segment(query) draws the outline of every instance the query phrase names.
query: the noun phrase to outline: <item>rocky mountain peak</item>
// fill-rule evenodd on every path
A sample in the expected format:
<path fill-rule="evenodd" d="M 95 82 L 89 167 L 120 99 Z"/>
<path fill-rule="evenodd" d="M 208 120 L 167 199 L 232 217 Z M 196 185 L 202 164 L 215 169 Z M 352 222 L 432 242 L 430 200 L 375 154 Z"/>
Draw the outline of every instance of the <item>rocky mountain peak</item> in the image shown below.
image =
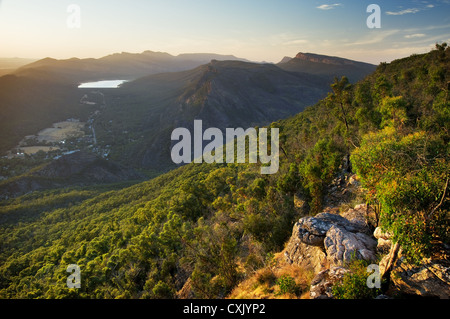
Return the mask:
<path fill-rule="evenodd" d="M 355 65 L 354 61 L 336 57 L 326 56 L 317 54 L 307 53 L 303 53 L 301 52 L 296 55 L 295 59 L 307 61 L 332 65 Z"/>
<path fill-rule="evenodd" d="M 287 56 L 283 57 L 283 59 L 278 63 L 286 63 L 290 61 L 291 59 L 292 61 L 292 57 Z"/>

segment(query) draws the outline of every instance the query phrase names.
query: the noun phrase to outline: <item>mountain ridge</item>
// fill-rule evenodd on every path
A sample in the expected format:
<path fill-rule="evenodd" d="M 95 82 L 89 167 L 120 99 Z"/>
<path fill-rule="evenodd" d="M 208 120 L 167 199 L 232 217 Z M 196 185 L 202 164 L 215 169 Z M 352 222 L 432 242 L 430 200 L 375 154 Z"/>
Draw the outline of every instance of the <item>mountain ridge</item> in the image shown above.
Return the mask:
<path fill-rule="evenodd" d="M 108 105 L 96 121 L 99 127 L 111 127 L 107 123 L 117 123 L 116 114 L 123 113 L 120 125 L 113 129 L 116 136 L 120 131 L 137 132 L 132 151 L 126 144 L 122 145 L 128 151 L 112 152 L 111 157 L 124 163 L 129 159 L 134 162 L 140 159 L 140 165 L 147 168 L 156 168 L 161 165 L 157 163 L 170 164 L 170 133 L 174 128 L 184 127 L 192 131 L 194 119 L 201 119 L 205 127 L 215 127 L 223 130 L 228 127 L 244 127 L 262 126 L 297 113 L 326 95 L 329 90 L 329 83 L 319 76 L 285 71 L 272 64 L 263 64 L 238 61 L 213 61 L 189 71 L 152 75 L 126 83 L 116 90 L 109 93 Z M 111 144 L 108 133 L 100 129 L 97 134 L 100 141 L 105 137 L 105 143 Z M 132 127 L 126 127 L 127 123 L 134 123 Z M 130 151 L 137 156 L 128 156 Z M 143 134 L 145 138 L 138 138 Z M 124 108 L 128 109 L 125 115 Z"/>
<path fill-rule="evenodd" d="M 128 80 L 136 79 L 140 77 L 152 74 L 181 71 L 191 69 L 208 62 L 213 59 L 229 59 L 244 60 L 231 55 L 225 55 L 205 53 L 200 53 L 182 54 L 175 56 L 165 52 L 157 52 L 148 50 L 141 53 L 131 53 L 127 52 L 115 53 L 96 59 L 94 58 L 82 58 L 56 59 L 48 57 L 23 66 L 16 70 L 14 73 L 19 75 L 29 73 L 31 69 L 44 69 L 63 74 L 70 74 L 73 80 L 77 82 L 124 78 Z"/>
<path fill-rule="evenodd" d="M 350 65 L 361 64 L 372 65 L 369 63 L 363 62 L 349 59 L 335 56 L 331 56 L 323 55 L 312 53 L 307 53 L 299 52 L 295 57 L 295 59 L 305 60 L 313 62 L 329 64 L 342 65 Z"/>
<path fill-rule="evenodd" d="M 324 76 L 330 81 L 332 81 L 334 77 L 338 77 L 347 76 L 352 84 L 362 79 L 376 69 L 376 66 L 372 64 L 334 56 L 329 56 L 311 53 L 305 53 L 299 52 L 295 57 L 289 60 L 284 59 L 276 65 L 285 70 L 295 72 L 304 72 Z"/>

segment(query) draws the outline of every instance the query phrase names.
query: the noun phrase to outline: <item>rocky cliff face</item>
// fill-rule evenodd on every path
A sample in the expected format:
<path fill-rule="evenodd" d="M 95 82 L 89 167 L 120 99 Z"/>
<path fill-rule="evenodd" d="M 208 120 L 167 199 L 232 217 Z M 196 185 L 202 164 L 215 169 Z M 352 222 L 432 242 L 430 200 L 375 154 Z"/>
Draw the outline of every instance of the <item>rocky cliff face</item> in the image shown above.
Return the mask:
<path fill-rule="evenodd" d="M 308 53 L 301 53 L 301 52 L 296 55 L 296 59 L 302 60 L 319 63 L 338 65 L 355 65 L 357 61 L 354 61 L 346 59 L 321 55 Z"/>
<path fill-rule="evenodd" d="M 450 261 L 447 247 L 443 246 L 443 250 L 433 258 L 423 260 L 421 264 L 415 266 L 408 263 L 402 255 L 402 249 L 392 243 L 391 234 L 383 232 L 381 228 L 376 225 L 375 211 L 365 204 L 358 204 L 352 208 L 348 208 L 348 200 L 360 191 L 356 176 L 348 172 L 343 164 L 343 170 L 330 187 L 327 197 L 328 206 L 320 213 L 315 216 L 304 216 L 294 226 L 291 237 L 283 252 L 286 261 L 314 271 L 315 275 L 310 287 L 310 298 L 314 299 L 333 298 L 332 287 L 338 282 L 350 271 L 347 267 L 350 261 L 356 259 L 365 260 L 369 264 L 377 265 L 380 270 L 380 277 L 384 277 L 388 284 L 383 290 L 386 295 L 382 295 L 383 299 L 395 296 L 405 297 L 418 296 L 450 299 Z"/>
<path fill-rule="evenodd" d="M 351 82 L 355 82 L 360 80 L 375 70 L 376 66 L 371 64 L 337 57 L 308 53 L 299 52 L 294 58 L 289 60 L 283 59 L 280 63 L 276 64 L 282 69 L 294 72 L 306 72 L 312 74 L 323 76 L 329 80 L 333 80 L 335 76 L 339 78 L 344 75 L 348 77 Z"/>

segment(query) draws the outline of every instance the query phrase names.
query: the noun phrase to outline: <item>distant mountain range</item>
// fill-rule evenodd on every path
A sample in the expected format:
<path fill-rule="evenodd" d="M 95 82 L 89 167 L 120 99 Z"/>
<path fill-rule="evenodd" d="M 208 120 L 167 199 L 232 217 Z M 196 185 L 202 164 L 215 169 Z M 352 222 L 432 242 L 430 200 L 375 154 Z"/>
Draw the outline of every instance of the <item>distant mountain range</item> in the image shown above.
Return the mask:
<path fill-rule="evenodd" d="M 26 65 L 18 69 L 15 73 L 17 75 L 32 75 L 37 71 L 46 71 L 75 82 L 82 82 L 113 79 L 123 79 L 130 80 L 153 74 L 188 70 L 209 62 L 213 59 L 222 60 L 238 60 L 245 61 L 245 59 L 241 59 L 231 55 L 223 55 L 208 53 L 204 53 L 182 54 L 175 56 L 162 52 L 145 51 L 141 53 L 129 53 L 125 52 L 113 54 L 97 59 L 88 58 L 84 59 L 75 58 L 60 60 L 50 58 L 46 58 Z"/>
<path fill-rule="evenodd" d="M 35 61 L 36 61 L 36 59 L 16 58 L 0 58 L 0 77 L 2 76 L 13 72 L 18 68 L 27 64 L 29 64 Z"/>
<path fill-rule="evenodd" d="M 81 59 L 75 58 L 64 60 L 46 58 L 28 64 L 13 71 L 9 70 L 6 75 L 0 77 L 0 133 L 2 137 L 0 141 L 0 154 L 4 153 L 16 145 L 24 136 L 36 133 L 43 128 L 48 127 L 55 122 L 73 117 L 85 120 L 93 110 L 87 106 L 80 107 L 79 101 L 82 96 L 78 88 L 79 83 L 107 79 L 124 79 L 131 80 L 157 73 L 166 72 L 172 72 L 191 69 L 215 59 L 225 59 L 230 60 L 239 59 L 233 56 L 204 53 L 200 54 L 182 54 L 176 57 L 166 53 L 147 51 L 140 54 L 126 53 L 112 54 L 99 59 Z M 5 63 L 16 63 L 16 67 L 18 62 L 5 59 Z"/>
<path fill-rule="evenodd" d="M 0 69 L 15 69 L 25 65 L 36 61 L 38 59 L 34 59 L 20 58 L 15 57 L 13 58 L 0 58 Z"/>
<path fill-rule="evenodd" d="M 170 133 L 174 128 L 183 126 L 191 129 L 194 119 L 202 119 L 205 127 L 244 127 L 261 126 L 297 113 L 325 96 L 329 90 L 333 77 L 347 75 L 353 83 L 375 70 L 375 65 L 339 58 L 300 52 L 295 58 L 284 58 L 279 64 L 255 63 L 230 55 L 222 55 L 205 53 L 172 55 L 161 52 L 146 51 L 139 54 L 125 52 L 109 55 L 99 59 L 77 59 L 58 60 L 47 58 L 22 66 L 10 74 L 0 77 L 0 152 L 4 153 L 12 148 L 25 136 L 34 134 L 56 122 L 71 118 L 78 118 L 84 122 L 97 110 L 94 124 L 100 146 L 110 147 L 112 159 L 135 168 L 166 170 L 173 166 L 170 160 Z M 132 80 L 118 89 L 99 89 L 105 96 L 105 105 L 80 103 L 83 96 L 93 90 L 77 88 L 80 83 L 109 79 Z"/>
<path fill-rule="evenodd" d="M 211 53 L 186 53 L 175 56 L 164 52 L 145 51 L 141 53 L 131 53 L 125 52 L 112 54 L 98 59 L 89 58 L 85 59 L 74 58 L 59 60 L 51 58 L 46 58 L 26 64 L 27 59 L 0 59 L 0 67 L 2 62 L 8 65 L 18 67 L 14 74 L 22 76 L 32 76 L 43 71 L 66 79 L 73 82 L 81 82 L 112 79 L 124 79 L 131 80 L 153 74 L 189 70 L 201 65 L 209 63 L 211 60 L 252 62 L 232 55 L 223 55 Z M 328 78 L 346 76 L 354 83 L 375 69 L 374 65 L 342 58 L 308 53 L 299 53 L 293 58 L 285 57 L 275 65 L 287 71 L 307 73 L 324 76 Z"/>

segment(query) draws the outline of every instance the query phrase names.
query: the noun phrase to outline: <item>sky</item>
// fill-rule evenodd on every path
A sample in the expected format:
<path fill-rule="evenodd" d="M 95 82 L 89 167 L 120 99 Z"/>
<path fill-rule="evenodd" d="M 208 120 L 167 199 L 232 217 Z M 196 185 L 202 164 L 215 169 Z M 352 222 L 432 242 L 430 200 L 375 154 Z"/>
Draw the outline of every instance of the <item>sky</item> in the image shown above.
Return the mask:
<path fill-rule="evenodd" d="M 0 57 L 44 58 L 49 57 L 60 59 L 73 58 L 97 58 L 119 52 L 139 53 L 147 50 L 165 52 L 175 55 L 182 53 L 210 53 L 229 54 L 255 61 L 278 62 L 285 56 L 294 57 L 298 52 L 331 55 L 377 64 L 416 54 L 427 52 L 434 47 L 435 43 L 450 42 L 450 0 L 419 1 L 357 0 L 333 0 L 329 1 L 301 0 L 110 0 L 0 0 Z M 377 4 L 380 9 L 380 28 L 368 28 L 367 19 L 373 12 L 366 12 L 369 4 Z"/>

